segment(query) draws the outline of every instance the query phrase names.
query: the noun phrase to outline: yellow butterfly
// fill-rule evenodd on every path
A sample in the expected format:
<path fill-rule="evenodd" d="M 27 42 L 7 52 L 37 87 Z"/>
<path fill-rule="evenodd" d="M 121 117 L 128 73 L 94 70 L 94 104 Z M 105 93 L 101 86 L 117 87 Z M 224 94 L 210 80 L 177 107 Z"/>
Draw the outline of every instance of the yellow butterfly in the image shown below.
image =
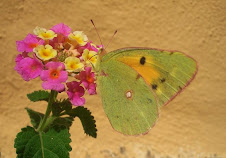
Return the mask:
<path fill-rule="evenodd" d="M 197 63 L 193 58 L 177 51 L 168 51 L 149 48 L 123 48 L 107 53 L 102 48 L 100 51 L 96 67 L 97 74 L 97 80 L 98 86 L 102 99 L 104 110 L 113 128 L 117 131 L 127 135 L 138 135 L 147 133 L 155 124 L 159 115 L 159 108 L 164 105 L 165 105 L 183 90 L 194 78 L 198 70 Z"/>

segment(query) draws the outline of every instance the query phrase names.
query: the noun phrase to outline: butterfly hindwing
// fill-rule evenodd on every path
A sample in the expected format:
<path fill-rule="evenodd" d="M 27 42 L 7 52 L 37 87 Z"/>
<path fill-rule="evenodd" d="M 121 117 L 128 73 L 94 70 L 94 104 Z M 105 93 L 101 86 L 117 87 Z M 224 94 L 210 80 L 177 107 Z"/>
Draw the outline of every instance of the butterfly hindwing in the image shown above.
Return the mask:
<path fill-rule="evenodd" d="M 155 123 L 157 119 L 158 115 L 158 107 L 155 98 L 151 89 L 146 83 L 142 77 L 139 77 L 139 74 L 130 67 L 128 65 L 124 64 L 117 60 L 109 60 L 100 63 L 100 72 L 98 78 L 98 85 L 101 95 L 105 113 L 106 113 L 114 129 L 124 134 L 129 135 L 134 135 L 143 134 L 149 131 L 149 130 Z"/>

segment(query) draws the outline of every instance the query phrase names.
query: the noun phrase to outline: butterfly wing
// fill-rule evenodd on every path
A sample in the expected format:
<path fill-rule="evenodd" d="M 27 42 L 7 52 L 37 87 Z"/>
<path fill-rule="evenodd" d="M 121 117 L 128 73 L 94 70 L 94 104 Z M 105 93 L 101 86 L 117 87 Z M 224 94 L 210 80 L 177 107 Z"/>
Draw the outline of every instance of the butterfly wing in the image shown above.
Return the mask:
<path fill-rule="evenodd" d="M 126 135 L 134 135 L 143 134 L 147 132 L 155 123 L 157 119 L 158 115 L 158 107 L 154 96 L 149 87 L 142 78 L 137 78 L 137 72 L 130 67 L 117 60 L 108 60 L 108 61 L 100 63 L 100 73 L 97 79 L 98 83 L 98 87 L 100 91 L 102 99 L 104 110 L 110 121 L 114 129 Z"/>
<path fill-rule="evenodd" d="M 156 96 L 157 96 L 157 100 L 160 106 L 165 105 L 170 101 L 188 85 L 192 80 L 195 76 L 197 72 L 197 65 L 196 61 L 192 58 L 182 53 L 175 51 L 168 51 L 152 49 L 142 48 L 126 48 L 124 49 L 117 50 L 113 52 L 106 56 L 105 60 L 118 60 L 132 68 L 140 75 L 153 90 Z"/>
<path fill-rule="evenodd" d="M 104 55 L 100 64 L 100 76 L 98 80 L 102 97 L 104 109 L 114 129 L 125 134 L 133 135 L 147 132 L 156 121 L 158 114 L 158 105 L 161 106 L 166 104 L 176 96 L 183 88 L 187 86 L 194 77 L 197 71 L 197 65 L 194 59 L 176 51 L 163 51 L 154 49 L 140 48 L 126 48 L 114 51 Z M 133 96 L 132 101 L 125 97 L 125 93 L 129 90 L 133 91 Z M 122 114 L 120 118 L 116 119 L 118 113 Z M 146 102 L 147 98 L 151 99 L 151 103 Z M 142 130 L 139 131 L 139 126 L 143 126 Z M 148 120 L 146 124 L 144 119 Z M 137 117 L 138 110 L 140 112 Z M 145 112 L 145 115 L 141 114 Z M 128 122 L 126 121 L 130 118 Z"/>

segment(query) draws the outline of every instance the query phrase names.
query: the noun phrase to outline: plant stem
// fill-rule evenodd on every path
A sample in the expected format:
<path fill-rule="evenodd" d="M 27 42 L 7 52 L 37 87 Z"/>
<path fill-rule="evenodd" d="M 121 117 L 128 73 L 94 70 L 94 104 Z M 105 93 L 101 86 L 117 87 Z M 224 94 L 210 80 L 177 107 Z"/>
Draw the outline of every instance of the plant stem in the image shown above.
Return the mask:
<path fill-rule="evenodd" d="M 52 124 L 52 122 L 58 117 L 55 116 L 51 116 L 47 118 L 46 121 L 46 122 L 43 126 L 42 131 L 45 131 L 47 127 L 51 124 Z"/>
<path fill-rule="evenodd" d="M 52 106 L 55 100 L 57 93 L 57 91 L 51 90 L 50 97 L 49 98 L 48 105 L 46 111 L 46 112 L 42 121 L 41 121 L 39 126 L 37 130 L 39 133 L 39 131 L 43 131 L 46 126 L 47 125 L 45 125 L 48 118 L 52 110 Z"/>

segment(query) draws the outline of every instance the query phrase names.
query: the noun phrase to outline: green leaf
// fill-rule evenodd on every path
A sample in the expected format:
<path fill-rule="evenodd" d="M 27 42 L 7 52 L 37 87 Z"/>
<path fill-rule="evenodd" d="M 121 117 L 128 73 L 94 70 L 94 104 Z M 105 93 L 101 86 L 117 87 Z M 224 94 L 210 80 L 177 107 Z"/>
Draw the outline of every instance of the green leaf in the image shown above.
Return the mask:
<path fill-rule="evenodd" d="M 97 137 L 97 131 L 95 122 L 94 118 L 91 114 L 91 113 L 88 109 L 81 106 L 79 106 L 75 108 L 68 112 L 66 113 L 69 115 L 73 117 L 77 117 L 81 120 L 84 130 L 85 133 L 95 138 Z"/>
<path fill-rule="evenodd" d="M 70 99 L 65 99 L 61 102 L 62 106 L 62 109 L 66 111 L 66 112 L 71 110 L 72 109 L 72 105 L 70 101 L 68 100 Z"/>
<path fill-rule="evenodd" d="M 25 147 L 28 142 L 33 136 L 37 135 L 37 132 L 34 130 L 35 129 L 29 126 L 25 127 L 27 128 L 22 128 L 20 133 L 17 134 L 15 141 L 14 146 L 16 149 L 16 153 L 18 154 L 17 156 L 18 158 L 22 158 L 24 157 L 24 153 Z"/>
<path fill-rule="evenodd" d="M 17 157 L 20 158 L 69 158 L 69 153 L 71 150 L 71 146 L 68 144 L 71 142 L 70 135 L 68 129 L 63 129 L 59 131 L 55 131 L 54 129 L 50 129 L 49 131 L 45 133 L 43 132 L 39 132 L 39 133 L 34 130 L 34 128 L 28 126 L 28 127 L 21 129 L 23 130 L 19 133 L 17 135 L 14 146 L 16 149 Z"/>
<path fill-rule="evenodd" d="M 43 101 L 41 100 L 46 101 L 48 101 L 50 93 L 48 91 L 38 90 L 40 91 L 35 91 L 29 94 L 27 94 L 27 96 L 30 100 L 31 101 L 35 102 L 38 101 Z"/>
<path fill-rule="evenodd" d="M 59 116 L 62 111 L 66 111 L 66 112 L 71 110 L 72 109 L 72 105 L 70 101 L 67 99 L 65 99 L 61 101 L 57 101 L 53 104 L 52 109 L 52 111 L 54 116 Z"/>
<path fill-rule="evenodd" d="M 40 123 L 44 116 L 44 114 L 43 113 L 37 112 L 29 108 L 24 108 L 26 109 L 31 120 L 31 123 L 35 129 L 37 129 Z"/>
<path fill-rule="evenodd" d="M 70 116 L 68 117 L 67 117 L 52 116 L 48 117 L 48 118 L 46 122 L 46 124 L 43 130 L 44 132 L 48 131 L 52 128 L 53 128 L 57 131 L 59 131 L 63 129 L 68 129 L 69 131 L 70 126 L 71 128 L 72 123 L 74 120 L 74 118 Z"/>
<path fill-rule="evenodd" d="M 70 133 L 68 131 L 70 130 L 61 129 L 60 132 L 56 131 L 55 129 L 51 128 L 46 134 L 50 136 L 54 135 L 56 137 L 60 139 L 61 139 L 61 140 L 64 144 L 68 151 L 71 151 L 72 149 L 70 145 L 71 140 L 70 137 Z"/>
<path fill-rule="evenodd" d="M 72 124 L 72 123 L 74 120 L 74 118 L 72 117 L 60 117 L 56 118 L 51 126 L 54 127 L 61 128 L 65 128 L 69 129 Z"/>
<path fill-rule="evenodd" d="M 54 116 L 59 116 L 60 114 L 63 110 L 61 107 L 61 104 L 59 102 L 55 102 L 54 104 L 53 102 L 52 108 L 52 112 Z"/>

